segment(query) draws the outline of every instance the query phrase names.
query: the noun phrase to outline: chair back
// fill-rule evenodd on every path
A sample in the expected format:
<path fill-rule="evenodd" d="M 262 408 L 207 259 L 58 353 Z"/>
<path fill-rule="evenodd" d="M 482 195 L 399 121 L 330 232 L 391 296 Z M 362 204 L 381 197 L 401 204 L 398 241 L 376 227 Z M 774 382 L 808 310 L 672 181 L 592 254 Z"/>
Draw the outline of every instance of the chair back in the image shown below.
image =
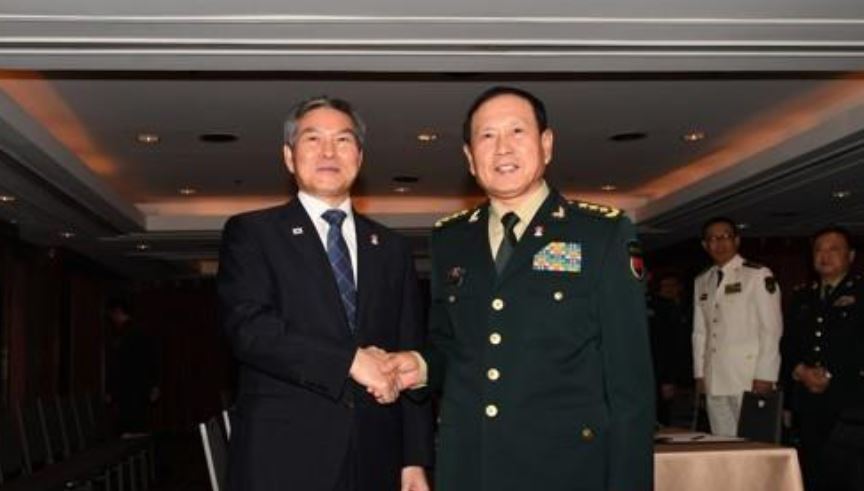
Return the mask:
<path fill-rule="evenodd" d="M 227 443 L 227 439 L 216 417 L 212 417 L 205 422 L 199 424 L 203 447 L 212 491 L 223 491 L 227 490 L 226 474 L 227 474 L 227 458 L 228 454 Z"/>

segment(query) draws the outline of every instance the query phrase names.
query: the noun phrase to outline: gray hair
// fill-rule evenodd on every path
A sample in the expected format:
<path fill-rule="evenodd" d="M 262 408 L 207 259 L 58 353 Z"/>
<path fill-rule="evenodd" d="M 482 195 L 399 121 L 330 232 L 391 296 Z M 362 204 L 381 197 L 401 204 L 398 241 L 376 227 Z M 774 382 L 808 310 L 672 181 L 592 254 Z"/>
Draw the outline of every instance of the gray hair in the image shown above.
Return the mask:
<path fill-rule="evenodd" d="M 341 112 L 349 117 L 353 125 L 352 132 L 357 140 L 360 149 L 362 150 L 365 144 L 366 128 L 365 124 L 350 103 L 342 99 L 335 98 L 331 98 L 327 96 L 318 96 L 301 101 L 289 110 L 288 116 L 284 123 L 283 136 L 283 142 L 291 148 L 293 148 L 296 142 L 297 132 L 297 122 L 306 114 L 316 109 L 323 108 L 330 108 Z"/>

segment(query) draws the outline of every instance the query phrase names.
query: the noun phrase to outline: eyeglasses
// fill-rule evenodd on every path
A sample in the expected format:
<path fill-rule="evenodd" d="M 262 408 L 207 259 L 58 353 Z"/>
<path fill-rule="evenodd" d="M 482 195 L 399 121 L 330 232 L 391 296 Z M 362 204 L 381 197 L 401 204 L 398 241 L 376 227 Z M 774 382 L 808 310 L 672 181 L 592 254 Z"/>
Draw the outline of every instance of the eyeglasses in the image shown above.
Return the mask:
<path fill-rule="evenodd" d="M 731 233 L 723 233 L 719 234 L 705 237 L 704 240 L 709 243 L 732 240 L 736 236 Z"/>

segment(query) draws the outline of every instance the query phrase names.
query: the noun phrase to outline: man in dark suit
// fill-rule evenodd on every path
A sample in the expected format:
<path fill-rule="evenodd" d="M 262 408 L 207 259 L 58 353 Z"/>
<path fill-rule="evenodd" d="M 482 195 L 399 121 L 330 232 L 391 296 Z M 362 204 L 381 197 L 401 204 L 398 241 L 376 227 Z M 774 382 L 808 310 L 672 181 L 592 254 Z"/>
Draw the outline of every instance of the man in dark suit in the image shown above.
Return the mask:
<path fill-rule="evenodd" d="M 422 341 L 424 331 L 412 259 L 406 242 L 398 235 L 352 210 L 349 192 L 361 166 L 365 131 L 362 122 L 347 102 L 324 97 L 307 100 L 293 108 L 285 125 L 284 163 L 295 178 L 299 193 L 289 204 L 232 217 L 225 226 L 220 257 L 218 290 L 223 326 L 239 366 L 239 385 L 229 457 L 229 483 L 233 491 L 427 491 L 423 466 L 429 464 L 431 451 L 431 413 L 429 404 L 403 397 L 396 401 L 395 374 L 382 371 L 383 351 L 416 348 Z"/>
<path fill-rule="evenodd" d="M 820 280 L 796 290 L 786 320 L 786 330 L 782 341 L 784 378 L 800 433 L 802 464 L 808 491 L 848 491 L 864 489 L 864 374 L 864 280 L 849 270 L 856 254 L 847 230 L 837 227 L 829 227 L 816 233 L 813 240 L 813 264 Z"/>
<path fill-rule="evenodd" d="M 534 96 L 519 89 L 500 87 L 484 92 L 469 110 L 464 127 L 465 151 L 470 169 L 490 201 L 441 221 L 433 233 L 432 248 L 430 343 L 421 352 L 392 354 L 390 366 L 399 368 L 401 387 L 443 386 L 435 486 L 442 491 L 569 491 L 652 490 L 654 408 L 652 372 L 645 309 L 641 252 L 631 223 L 616 208 L 570 201 L 546 185 L 542 175 L 552 156 L 553 133 L 547 126 L 544 105 Z"/>

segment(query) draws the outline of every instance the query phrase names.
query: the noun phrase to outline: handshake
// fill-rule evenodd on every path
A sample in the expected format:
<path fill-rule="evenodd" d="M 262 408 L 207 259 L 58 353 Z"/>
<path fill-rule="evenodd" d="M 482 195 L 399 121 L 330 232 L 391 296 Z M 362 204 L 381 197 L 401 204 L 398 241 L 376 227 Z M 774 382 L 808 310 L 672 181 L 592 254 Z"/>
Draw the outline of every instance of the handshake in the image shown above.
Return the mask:
<path fill-rule="evenodd" d="M 419 354 L 414 352 L 406 351 L 389 353 L 375 346 L 368 346 L 357 350 L 349 372 L 350 377 L 358 383 L 366 387 L 367 391 L 374 396 L 377 402 L 381 404 L 393 403 L 398 397 L 401 391 L 422 386 L 425 382 L 425 366 Z"/>

